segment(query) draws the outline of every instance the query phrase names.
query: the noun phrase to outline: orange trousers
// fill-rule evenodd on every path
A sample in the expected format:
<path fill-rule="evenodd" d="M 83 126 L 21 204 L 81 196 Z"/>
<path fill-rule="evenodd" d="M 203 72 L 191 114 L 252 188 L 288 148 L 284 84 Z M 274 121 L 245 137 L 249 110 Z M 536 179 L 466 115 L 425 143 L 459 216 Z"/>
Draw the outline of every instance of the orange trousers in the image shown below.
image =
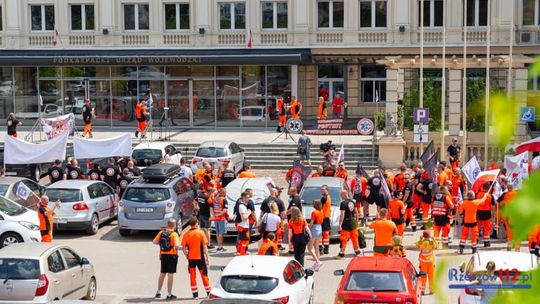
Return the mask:
<path fill-rule="evenodd" d="M 405 219 L 408 219 L 411 226 L 412 227 L 416 227 L 416 223 L 414 214 L 415 208 L 413 207 L 409 208 L 407 208 L 406 211 L 405 215 Z"/>
<path fill-rule="evenodd" d="M 455 168 L 459 166 L 460 161 L 458 160 L 454 160 L 456 161 L 451 162 L 451 166 L 452 172 L 453 172 Z"/>
<path fill-rule="evenodd" d="M 91 137 L 93 136 L 92 129 L 92 125 L 90 124 L 85 124 L 85 126 L 83 130 L 83 136 L 84 138 L 87 134 Z"/>
<path fill-rule="evenodd" d="M 475 225 L 472 227 L 468 227 L 464 225 L 463 224 L 462 229 L 460 241 L 460 246 L 465 246 L 468 238 L 469 232 L 471 233 L 471 245 L 474 249 L 477 245 L 478 239 L 478 227 L 479 226 Z"/>
<path fill-rule="evenodd" d="M 397 230 L 398 230 L 397 235 L 401 237 L 403 237 L 405 228 L 405 222 L 401 223 L 403 224 L 396 224 Z"/>
<path fill-rule="evenodd" d="M 482 231 L 483 240 L 484 242 L 489 241 L 490 241 L 490 237 L 492 225 L 492 220 L 490 219 L 488 220 L 478 220 L 478 233 L 481 233 Z"/>
<path fill-rule="evenodd" d="M 507 249 L 509 250 L 511 249 L 513 245 L 514 235 L 509 222 L 505 219 L 503 217 L 503 224 L 505 228 L 507 236 Z M 520 248 L 520 244 L 518 243 L 513 247 L 515 248 L 518 252 Z"/>
<path fill-rule="evenodd" d="M 281 115 L 277 117 L 279 117 L 279 126 L 284 126 L 286 123 L 286 117 L 285 115 Z"/>
<path fill-rule="evenodd" d="M 351 240 L 353 247 L 353 248 L 355 252 L 359 251 L 358 232 L 357 228 L 356 229 L 351 231 L 341 230 L 340 233 L 340 243 L 341 241 L 340 249 L 340 253 L 344 254 L 347 246 L 348 241 Z"/>
<path fill-rule="evenodd" d="M 193 261 L 189 261 L 190 266 L 188 266 L 188 269 L 190 277 L 190 282 L 191 290 L 194 295 L 198 295 L 198 291 L 196 279 L 196 271 L 198 267 L 203 283 L 206 292 L 209 293 L 211 289 L 210 282 L 208 277 L 208 273 L 205 263 L 203 267 L 203 265 L 202 261 Z"/>
<path fill-rule="evenodd" d="M 281 244 L 283 240 L 284 227 L 283 223 L 280 223 L 278 226 L 276 234 L 277 234 L 276 237 L 277 241 L 277 245 Z"/>
<path fill-rule="evenodd" d="M 426 287 L 426 282 L 428 279 L 429 283 L 430 291 L 434 291 L 435 290 L 434 281 L 434 262 L 430 262 L 428 263 L 424 262 L 420 262 L 419 266 L 420 270 L 426 274 L 426 276 L 421 277 L 421 288 L 422 292 L 424 292 Z"/>
<path fill-rule="evenodd" d="M 138 122 L 138 131 L 142 133 L 144 133 L 146 129 L 146 121 L 141 121 L 143 122 Z"/>
<path fill-rule="evenodd" d="M 41 243 L 42 242 L 47 243 L 51 243 L 52 241 L 52 233 L 47 233 L 49 234 L 42 235 Z"/>
<path fill-rule="evenodd" d="M 431 208 L 431 204 L 430 203 L 426 203 L 422 202 L 421 205 L 422 210 L 423 214 L 423 220 L 427 220 L 429 217 L 430 212 Z"/>
<path fill-rule="evenodd" d="M 250 233 L 249 228 L 245 228 L 239 225 L 237 225 L 237 230 L 239 235 L 239 239 L 237 247 L 237 254 L 240 255 L 246 255 L 249 244 L 250 238 Z"/>
<path fill-rule="evenodd" d="M 448 223 L 447 225 L 441 226 L 434 225 L 434 238 L 437 239 L 438 239 L 442 231 L 442 234 L 441 238 L 443 244 L 448 245 L 449 241 L 448 238 L 450 230 L 450 224 Z"/>

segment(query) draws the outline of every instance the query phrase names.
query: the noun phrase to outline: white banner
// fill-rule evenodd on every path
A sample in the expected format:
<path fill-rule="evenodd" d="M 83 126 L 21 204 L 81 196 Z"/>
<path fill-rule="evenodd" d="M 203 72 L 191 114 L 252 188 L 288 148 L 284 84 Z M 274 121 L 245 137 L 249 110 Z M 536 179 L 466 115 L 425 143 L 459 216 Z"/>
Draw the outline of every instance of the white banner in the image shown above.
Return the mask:
<path fill-rule="evenodd" d="M 532 163 L 531 161 L 532 167 L 531 169 L 533 172 L 536 171 L 540 170 L 540 156 L 536 156 L 538 157 L 533 158 Z"/>
<path fill-rule="evenodd" d="M 474 156 L 462 167 L 462 171 L 467 179 L 471 185 L 473 184 L 480 173 L 482 171 L 476 158 L 476 156 Z"/>
<path fill-rule="evenodd" d="M 507 176 L 513 183 L 515 188 L 518 189 L 520 188 L 522 181 L 528 177 L 528 152 L 524 152 L 520 154 L 515 156 L 511 156 L 505 155 L 504 166 L 507 170 Z"/>
<path fill-rule="evenodd" d="M 73 140 L 74 156 L 78 159 L 85 159 L 102 158 L 116 156 L 130 156 L 132 151 L 132 142 L 130 134 L 125 134 L 113 138 L 105 139 L 89 139 L 74 137 Z"/>
<path fill-rule="evenodd" d="M 75 116 L 71 113 L 69 114 L 52 118 L 47 118 L 42 120 L 43 126 L 43 130 L 48 140 L 55 138 L 62 134 L 66 132 L 70 135 L 73 134 L 74 129 L 75 125 Z"/>
<path fill-rule="evenodd" d="M 4 160 L 4 164 L 32 164 L 53 162 L 58 159 L 64 160 L 66 156 L 66 147 L 68 138 L 68 134 L 67 132 L 59 136 L 46 142 L 38 144 L 27 142 L 20 139 L 5 135 Z"/>

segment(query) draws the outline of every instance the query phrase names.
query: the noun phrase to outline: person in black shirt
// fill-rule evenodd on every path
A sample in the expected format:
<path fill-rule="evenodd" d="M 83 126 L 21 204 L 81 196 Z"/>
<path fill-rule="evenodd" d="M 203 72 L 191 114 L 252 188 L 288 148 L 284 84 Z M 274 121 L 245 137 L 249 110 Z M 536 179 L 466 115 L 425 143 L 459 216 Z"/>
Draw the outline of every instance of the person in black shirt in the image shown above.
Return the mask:
<path fill-rule="evenodd" d="M 17 132 L 16 130 L 17 126 L 22 124 L 20 121 L 15 118 L 15 114 L 14 113 L 10 113 L 6 122 L 7 128 L 7 134 L 15 138 L 17 138 Z"/>
<path fill-rule="evenodd" d="M 447 148 L 447 153 L 451 167 L 452 170 L 459 166 L 459 162 L 461 154 L 461 148 L 458 144 L 457 142 L 457 138 L 453 138 L 452 140 L 452 144 Z"/>
<path fill-rule="evenodd" d="M 414 211 L 415 211 L 413 199 L 412 199 L 414 191 L 414 184 L 410 179 L 410 175 L 409 173 L 405 173 L 403 177 L 403 180 L 405 184 L 405 186 L 403 189 L 403 202 L 405 203 L 407 207 L 406 212 L 406 225 L 410 224 L 413 231 L 414 233 L 416 230 L 416 224 L 414 215 Z"/>
<path fill-rule="evenodd" d="M 71 161 L 71 165 L 66 168 L 66 175 L 68 180 L 85 179 L 84 174 L 78 164 L 78 162 L 74 157 Z"/>
<path fill-rule="evenodd" d="M 89 180 L 100 180 L 101 171 L 98 163 L 93 163 L 93 168 L 91 169 L 87 172 L 87 176 Z"/>
<path fill-rule="evenodd" d="M 235 180 L 236 178 L 235 172 L 233 170 L 227 169 L 225 165 L 223 165 L 222 167 L 221 176 L 220 174 L 221 183 L 222 187 L 226 187 L 229 183 Z"/>
<path fill-rule="evenodd" d="M 371 204 L 376 203 L 378 212 L 382 208 L 386 207 L 385 197 L 381 194 L 382 180 L 379 175 L 379 171 L 377 170 L 372 177 L 368 180 L 366 188 L 367 203 Z"/>
<path fill-rule="evenodd" d="M 292 207 L 296 207 L 300 209 L 301 212 L 302 210 L 302 204 L 301 199 L 296 188 L 295 187 L 291 187 L 289 190 L 289 204 L 287 208 L 287 216 L 289 221 L 291 217 L 291 209 Z"/>
<path fill-rule="evenodd" d="M 337 257 L 335 257 L 339 259 L 344 257 L 347 244 L 350 238 L 351 239 L 355 253 L 357 256 L 360 254 L 360 250 L 358 240 L 358 214 L 355 201 L 350 199 L 347 191 L 341 191 L 341 199 L 343 200 L 340 205 L 340 240 L 341 242 L 340 251 Z"/>
<path fill-rule="evenodd" d="M 120 172 L 117 166 L 114 165 L 115 161 L 115 159 L 113 158 L 109 158 L 108 161 L 108 165 L 107 165 L 102 169 L 101 176 L 102 180 L 110 186 L 117 191 L 118 180 L 118 176 Z"/>
<path fill-rule="evenodd" d="M 82 108 L 82 115 L 85 126 L 83 132 L 83 137 L 86 137 L 87 133 L 89 135 L 89 139 L 93 137 L 92 131 L 92 127 L 91 123 L 93 112 L 94 114 L 94 109 L 91 108 L 90 100 L 89 99 L 85 99 L 84 104 Z"/>
<path fill-rule="evenodd" d="M 127 164 L 127 170 L 128 168 L 132 177 L 136 176 L 140 176 L 141 174 L 141 173 L 140 169 L 136 167 L 134 161 L 130 160 Z"/>
<path fill-rule="evenodd" d="M 128 162 L 129 160 L 130 159 L 124 156 L 121 156 L 117 161 L 116 163 L 123 172 L 124 167 L 125 168 L 127 168 Z"/>
<path fill-rule="evenodd" d="M 210 218 L 211 216 L 211 211 L 215 198 L 215 190 L 213 187 L 209 187 L 206 189 L 206 193 L 201 191 L 198 192 L 197 200 L 198 218 L 200 227 L 204 232 L 209 240 L 208 249 L 212 249 L 215 247 L 210 244 L 210 232 L 209 230 L 211 226 Z"/>
<path fill-rule="evenodd" d="M 129 176 L 130 175 L 130 171 L 126 168 L 122 170 L 122 176 L 120 177 L 118 181 L 119 191 L 119 198 L 121 198 L 127 187 L 133 180 L 134 179 Z"/>
<path fill-rule="evenodd" d="M 280 214 L 281 215 L 285 210 L 284 202 L 279 198 L 279 194 L 278 189 L 272 188 L 270 192 L 270 196 L 265 199 L 261 204 L 260 210 L 261 212 L 260 216 L 261 220 L 264 215 L 264 214 L 269 213 L 271 212 L 270 207 L 270 203 L 274 202 L 277 206 Z"/>
<path fill-rule="evenodd" d="M 51 184 L 61 180 L 64 180 L 65 174 L 64 170 L 62 167 L 62 161 L 60 160 L 55 160 L 54 165 L 48 170 L 48 174 Z"/>

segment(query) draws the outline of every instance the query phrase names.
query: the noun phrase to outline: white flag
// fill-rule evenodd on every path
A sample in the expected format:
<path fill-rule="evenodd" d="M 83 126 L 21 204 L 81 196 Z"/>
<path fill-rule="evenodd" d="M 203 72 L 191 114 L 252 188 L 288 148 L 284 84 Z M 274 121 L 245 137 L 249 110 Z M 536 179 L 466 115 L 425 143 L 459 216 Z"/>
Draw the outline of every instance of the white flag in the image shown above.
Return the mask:
<path fill-rule="evenodd" d="M 462 171 L 467 179 L 471 185 L 473 184 L 480 173 L 482 171 L 476 158 L 476 156 L 474 156 L 462 167 Z"/>
<path fill-rule="evenodd" d="M 532 167 L 531 169 L 533 172 L 536 171 L 540 170 L 540 156 L 536 156 L 538 157 L 533 158 L 532 163 L 531 161 Z"/>
<path fill-rule="evenodd" d="M 25 185 L 25 183 L 21 182 L 19 182 L 19 184 L 16 190 L 16 195 L 22 199 L 27 200 L 29 196 L 30 196 L 32 192 L 30 188 Z"/>
<path fill-rule="evenodd" d="M 524 152 L 520 154 L 515 156 L 505 156 L 504 166 L 507 170 L 507 176 L 512 182 L 515 188 L 518 189 L 520 188 L 522 181 L 528 177 L 528 152 Z"/>
<path fill-rule="evenodd" d="M 344 161 L 344 144 L 342 144 L 342 145 L 339 152 L 337 162 L 338 164 Z"/>
<path fill-rule="evenodd" d="M 458 187 L 458 194 L 457 201 L 460 205 L 463 201 L 463 195 L 461 189 L 461 187 Z"/>

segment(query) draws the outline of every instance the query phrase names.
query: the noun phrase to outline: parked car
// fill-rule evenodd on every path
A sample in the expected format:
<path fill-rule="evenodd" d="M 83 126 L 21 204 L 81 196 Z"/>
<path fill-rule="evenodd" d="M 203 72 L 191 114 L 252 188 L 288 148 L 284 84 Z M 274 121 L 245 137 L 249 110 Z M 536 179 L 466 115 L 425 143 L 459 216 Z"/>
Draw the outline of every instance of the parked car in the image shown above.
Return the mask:
<path fill-rule="evenodd" d="M 61 205 L 55 211 L 56 215 L 54 219 L 55 227 L 60 230 L 84 230 L 89 234 L 97 234 L 99 225 L 116 217 L 118 213 L 118 197 L 114 190 L 104 182 L 87 180 L 62 180 L 51 185 L 45 190 L 45 194 L 49 197 L 50 202 L 61 201 Z"/>
<path fill-rule="evenodd" d="M 12 164 L 4 164 L 4 152 L 3 149 L 0 153 L 0 163 L 4 169 L 4 175 L 7 176 L 25 177 L 37 182 L 48 173 L 48 169 L 53 165 L 51 163 L 31 164 L 14 165 Z"/>
<path fill-rule="evenodd" d="M 313 210 L 313 200 L 320 200 L 322 196 L 321 191 L 321 186 L 327 185 L 332 205 L 332 212 L 330 220 L 331 226 L 331 230 L 330 234 L 331 238 L 339 238 L 339 223 L 340 209 L 339 211 L 341 200 L 340 193 L 347 188 L 342 178 L 335 177 L 320 177 L 316 178 L 308 178 L 304 184 L 299 194 L 303 203 L 302 211 L 305 218 L 310 218 L 311 213 Z"/>
<path fill-rule="evenodd" d="M 160 230 L 167 227 L 167 223 L 170 218 L 176 219 L 178 224 L 178 231 L 181 231 L 183 227 L 187 225 L 188 218 L 193 215 L 193 205 L 196 195 L 195 189 L 193 183 L 187 178 L 179 176 L 180 166 L 172 164 L 159 164 L 148 167 L 143 173 L 142 177 L 132 182 L 126 189 L 120 202 L 120 207 L 118 217 L 119 234 L 123 236 L 129 236 L 132 230 Z M 162 172 L 162 174 L 156 174 L 156 172 Z"/>
<path fill-rule="evenodd" d="M 61 107 L 55 104 L 44 104 L 41 113 L 44 117 L 54 117 L 58 116 L 63 115 L 63 111 Z M 25 112 L 18 112 L 16 113 L 16 117 L 20 119 L 38 119 L 40 114 L 39 113 L 37 104 L 33 105 L 35 106 L 28 106 L 25 110 Z"/>
<path fill-rule="evenodd" d="M 335 303 L 345 304 L 368 303 L 378 303 L 399 304 L 403 303 L 418 304 L 422 302 L 422 297 L 419 277 L 425 275 L 423 272 L 417 273 L 412 263 L 407 259 L 396 257 L 387 257 L 364 256 L 352 258 L 346 270 L 335 270 L 333 275 L 342 276 L 338 289 L 336 293 Z"/>
<path fill-rule="evenodd" d="M 249 121 L 265 121 L 267 115 L 266 114 L 266 107 L 264 106 L 245 106 L 247 107 L 242 107 L 242 108 L 239 115 L 240 119 L 240 120 L 248 122 Z"/>
<path fill-rule="evenodd" d="M 82 299 L 95 300 L 97 292 L 97 283 L 93 265 L 85 258 L 81 257 L 70 247 L 48 243 L 36 243 L 32 244 L 15 244 L 0 250 L 0 280 L 4 283 L 0 287 L 0 303 L 48 303 L 54 300 L 70 299 L 75 300 Z"/>
<path fill-rule="evenodd" d="M 472 255 L 468 262 L 463 264 L 460 268 L 461 273 L 465 273 L 467 277 L 471 278 L 477 275 L 486 275 L 486 266 L 489 261 L 493 261 L 495 264 L 497 272 L 500 269 L 513 271 L 515 268 L 519 273 L 517 274 L 513 273 L 509 273 L 508 280 L 504 279 L 505 274 L 501 283 L 507 285 L 516 284 L 520 282 L 512 279 L 514 278 L 521 277 L 521 274 L 525 273 L 527 274 L 538 266 L 538 261 L 536 256 L 532 254 L 523 252 L 493 251 L 488 252 L 478 252 Z M 458 299 L 458 304 L 475 304 L 481 302 L 481 295 L 483 290 L 480 288 L 474 288 L 473 284 L 470 288 L 462 289 Z M 457 284 L 468 284 L 471 282 L 457 282 Z M 512 292 L 512 290 L 506 290 L 503 292 Z"/>
<path fill-rule="evenodd" d="M 289 257 L 269 256 L 250 255 L 248 256 L 238 256 L 233 258 L 223 270 L 217 284 L 210 292 L 209 299 L 228 299 L 233 298 L 263 300 L 269 300 L 279 303 L 299 304 L 302 303 L 313 303 L 314 291 L 313 270 L 305 269 L 295 260 Z"/>
<path fill-rule="evenodd" d="M 170 156 L 172 164 L 180 164 L 180 159 L 183 157 L 179 149 L 178 151 L 172 143 L 151 141 L 141 143 L 134 147 L 132 153 L 132 157 L 135 161 L 137 166 L 142 169 L 149 166 L 159 163 L 162 157 L 166 154 L 165 150 L 168 148 L 173 152 Z"/>
<path fill-rule="evenodd" d="M 247 299 L 233 298 L 231 299 L 206 299 L 199 303 L 202 304 L 279 304 L 278 302 L 269 300 L 261 300 Z"/>
<path fill-rule="evenodd" d="M 16 243 L 29 242 L 41 242 L 41 235 L 39 229 L 39 221 L 37 212 L 24 207 L 4 197 L 0 197 L 0 248 Z"/>
<path fill-rule="evenodd" d="M 216 169 L 223 164 L 227 165 L 227 168 L 237 172 L 243 168 L 245 159 L 244 149 L 234 142 L 230 141 L 206 141 L 201 143 L 196 152 L 192 160 L 192 164 L 198 168 L 202 168 L 202 162 L 206 161 L 213 164 Z"/>
<path fill-rule="evenodd" d="M 25 207 L 32 209 L 36 209 L 36 198 L 32 195 L 27 199 L 23 199 L 16 195 L 17 189 L 21 183 L 25 184 L 28 188 L 34 192 L 36 196 L 40 197 L 43 191 L 44 191 L 44 187 L 33 181 L 27 178 L 21 177 L 0 177 L 0 195 L 9 199 Z"/>

